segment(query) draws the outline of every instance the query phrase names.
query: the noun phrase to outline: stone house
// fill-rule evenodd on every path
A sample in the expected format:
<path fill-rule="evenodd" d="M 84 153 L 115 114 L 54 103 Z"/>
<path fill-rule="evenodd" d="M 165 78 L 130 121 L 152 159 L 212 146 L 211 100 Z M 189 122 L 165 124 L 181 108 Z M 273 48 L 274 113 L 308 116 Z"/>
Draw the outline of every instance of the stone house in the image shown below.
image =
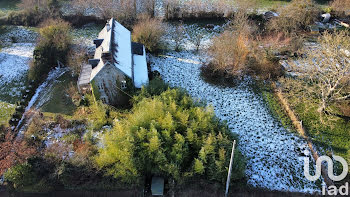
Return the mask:
<path fill-rule="evenodd" d="M 127 87 L 132 86 L 139 88 L 149 83 L 145 47 L 141 44 L 131 42 L 131 32 L 112 18 L 107 22 L 105 26 L 94 41 L 96 48 L 93 60 L 89 59 L 88 64 L 83 65 L 81 71 L 78 81 L 78 89 L 81 94 L 92 92 L 97 100 L 101 100 L 103 103 L 113 105 L 123 105 L 128 100 L 126 91 Z"/>

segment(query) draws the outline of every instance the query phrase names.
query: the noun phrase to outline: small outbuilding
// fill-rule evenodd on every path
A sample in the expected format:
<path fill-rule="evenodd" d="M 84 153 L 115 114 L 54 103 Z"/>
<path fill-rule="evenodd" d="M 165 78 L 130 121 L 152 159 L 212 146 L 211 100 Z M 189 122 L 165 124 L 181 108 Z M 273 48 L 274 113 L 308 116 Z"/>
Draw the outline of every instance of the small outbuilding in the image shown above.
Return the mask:
<path fill-rule="evenodd" d="M 161 177 L 156 177 L 156 176 L 152 178 L 151 189 L 152 195 L 155 196 L 162 196 L 164 193 L 164 179 Z"/>

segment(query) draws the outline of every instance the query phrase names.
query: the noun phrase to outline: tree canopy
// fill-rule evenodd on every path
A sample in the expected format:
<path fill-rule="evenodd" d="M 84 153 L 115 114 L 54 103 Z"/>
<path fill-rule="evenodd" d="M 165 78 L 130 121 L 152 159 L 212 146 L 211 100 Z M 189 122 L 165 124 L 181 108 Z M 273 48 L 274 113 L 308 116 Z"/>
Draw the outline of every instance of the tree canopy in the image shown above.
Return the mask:
<path fill-rule="evenodd" d="M 235 137 L 228 129 L 226 124 L 220 122 L 216 117 L 211 107 L 204 107 L 182 91 L 177 89 L 169 89 L 157 96 L 149 97 L 145 96 L 141 99 L 137 99 L 131 112 L 125 119 L 116 121 L 113 130 L 105 134 L 103 142 L 103 148 L 99 149 L 99 154 L 96 159 L 97 163 L 100 168 L 105 169 L 108 174 L 127 182 L 133 183 L 143 176 L 157 175 L 172 179 L 179 182 L 195 176 L 221 182 L 226 180 L 228 167 L 232 148 L 232 143 Z M 237 180 L 244 178 L 244 170 L 245 166 L 243 158 L 238 150 L 236 150 L 232 179 Z"/>

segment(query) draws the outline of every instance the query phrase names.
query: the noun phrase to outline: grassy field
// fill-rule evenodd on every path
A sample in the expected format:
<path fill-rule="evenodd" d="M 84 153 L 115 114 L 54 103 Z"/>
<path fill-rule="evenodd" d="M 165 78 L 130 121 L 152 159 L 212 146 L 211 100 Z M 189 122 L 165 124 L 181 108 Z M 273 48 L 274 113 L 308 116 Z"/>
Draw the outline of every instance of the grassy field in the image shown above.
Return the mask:
<path fill-rule="evenodd" d="M 297 132 L 294 127 L 292 122 L 283 108 L 274 92 L 273 91 L 272 87 L 271 87 L 268 85 L 263 84 L 259 84 L 259 90 L 262 95 L 263 98 L 268 106 L 268 107 L 275 118 L 279 120 L 285 128 L 291 131 L 296 132 Z"/>
<path fill-rule="evenodd" d="M 350 162 L 350 122 L 347 122 L 344 120 L 330 116 L 325 116 L 321 122 L 320 116 L 317 111 L 318 105 L 316 102 L 310 102 L 305 100 L 301 102 L 299 97 L 293 96 L 289 98 L 290 103 L 303 122 L 303 124 L 307 130 L 309 136 L 312 137 L 312 141 L 324 149 L 322 154 L 326 154 L 329 152 L 334 151 L 334 154 L 339 155 L 345 158 Z"/>
<path fill-rule="evenodd" d="M 76 109 L 76 107 L 70 98 L 67 94 L 66 91 L 71 83 L 76 84 L 76 79 L 72 77 L 71 77 L 70 73 L 67 73 L 63 75 L 58 79 L 59 82 L 54 85 L 51 92 L 49 101 L 43 105 L 42 110 L 44 112 L 54 113 L 66 115 L 72 116 Z"/>
<path fill-rule="evenodd" d="M 5 102 L 0 101 L 0 125 L 8 125 L 8 121 L 9 121 L 12 115 L 15 111 L 15 109 L 16 105 Z"/>
<path fill-rule="evenodd" d="M 298 91 L 293 92 L 293 89 L 289 89 L 289 91 L 284 93 L 284 95 L 291 107 L 302 122 L 303 125 L 312 141 L 318 148 L 320 155 L 327 155 L 331 153 L 341 156 L 347 160 L 350 164 L 350 123 L 342 119 L 331 116 L 323 116 L 322 120 L 318 111 L 317 113 L 318 104 L 317 100 L 310 101 L 309 99 L 305 99 Z M 261 91 L 267 104 L 276 118 L 278 118 L 286 128 L 294 130 L 291 121 L 287 116 L 277 98 L 268 87 L 262 87 Z"/>

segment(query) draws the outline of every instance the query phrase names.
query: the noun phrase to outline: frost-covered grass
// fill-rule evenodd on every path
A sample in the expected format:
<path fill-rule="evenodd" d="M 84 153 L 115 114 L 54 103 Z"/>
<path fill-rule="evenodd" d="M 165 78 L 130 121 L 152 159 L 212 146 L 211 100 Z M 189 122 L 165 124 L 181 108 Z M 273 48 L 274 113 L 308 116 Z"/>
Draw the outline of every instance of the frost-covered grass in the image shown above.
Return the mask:
<path fill-rule="evenodd" d="M 34 44 L 30 43 L 16 43 L 11 46 L 3 48 L 0 52 L 0 100 L 8 102 L 15 104 L 14 103 L 19 100 L 21 95 L 21 91 L 24 87 L 26 82 L 26 76 L 29 68 L 28 63 L 32 57 L 34 48 Z"/>
<path fill-rule="evenodd" d="M 0 51 L 0 124 L 7 124 L 11 116 L 14 112 L 15 107 L 17 102 L 21 100 L 21 91 L 25 88 L 27 81 L 27 75 L 29 67 L 28 64 L 32 57 L 35 45 L 34 43 L 38 34 L 29 28 L 11 26 L 4 28 L 0 37 L 2 47 Z"/>
<path fill-rule="evenodd" d="M 2 31 L 0 35 L 0 38 L 2 45 L 9 46 L 14 43 L 35 43 L 38 37 L 38 32 L 37 28 L 33 27 L 15 26 L 5 26 Z"/>
<path fill-rule="evenodd" d="M 210 36 L 208 36 L 204 44 L 200 53 L 195 52 L 191 44 L 185 43 L 184 51 L 180 52 L 176 52 L 172 51 L 160 56 L 150 56 L 150 61 L 152 65 L 152 69 L 160 72 L 164 80 L 174 86 L 184 88 L 192 96 L 206 102 L 214 107 L 217 116 L 222 120 L 226 120 L 232 132 L 237 133 L 240 137 L 239 147 L 247 160 L 247 166 L 246 175 L 248 180 L 248 184 L 255 187 L 277 190 L 297 192 L 316 192 L 320 190 L 321 179 L 316 183 L 308 181 L 304 176 L 303 171 L 303 165 L 304 157 L 308 157 L 312 160 L 306 141 L 296 134 L 285 129 L 281 122 L 276 119 L 269 109 L 261 96 L 253 91 L 251 86 L 253 82 L 248 78 L 235 87 L 222 87 L 206 83 L 200 76 L 200 64 L 208 58 L 205 51 L 210 42 Z M 172 43 L 171 36 L 167 38 Z"/>
<path fill-rule="evenodd" d="M 94 47 L 93 40 L 97 38 L 99 32 L 102 30 L 103 26 L 104 25 L 97 25 L 93 23 L 92 23 L 84 25 L 80 28 L 76 28 L 72 30 L 73 42 L 76 44 L 83 45 L 89 47 L 89 48 Z"/>

